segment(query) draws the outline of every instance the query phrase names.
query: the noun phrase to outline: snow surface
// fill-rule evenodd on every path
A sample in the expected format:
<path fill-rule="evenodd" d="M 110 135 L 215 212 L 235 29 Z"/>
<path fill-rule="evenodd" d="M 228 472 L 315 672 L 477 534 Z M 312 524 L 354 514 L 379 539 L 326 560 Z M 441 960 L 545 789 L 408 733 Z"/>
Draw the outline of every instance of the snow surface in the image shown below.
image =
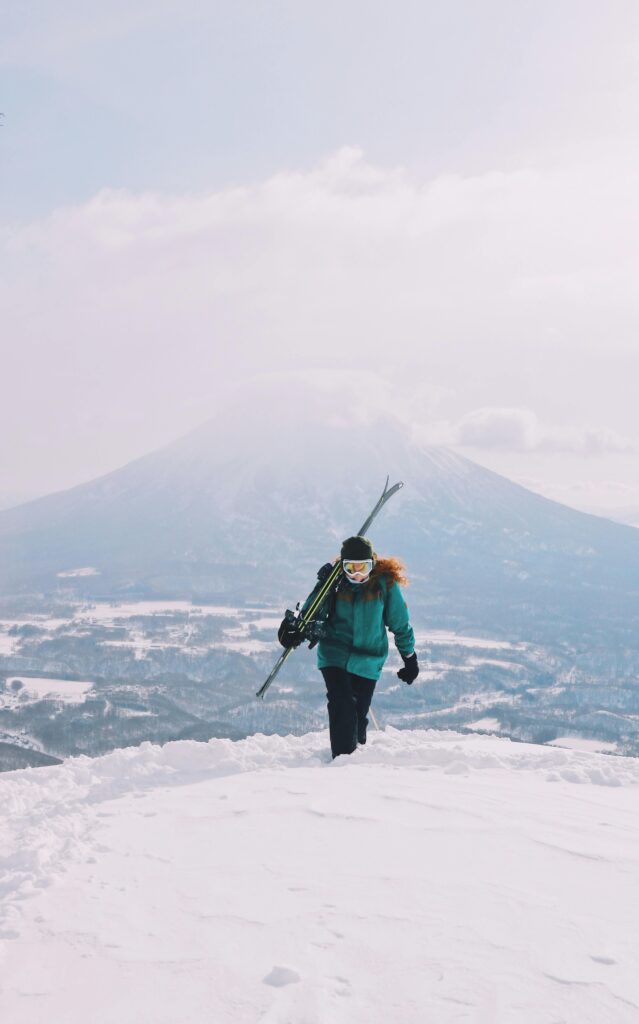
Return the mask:
<path fill-rule="evenodd" d="M 507 641 L 490 639 L 483 637 L 475 637 L 444 630 L 415 630 L 416 644 L 424 646 L 449 645 L 470 647 L 489 650 L 525 650 L 530 646 L 522 642 L 515 643 Z"/>
<path fill-rule="evenodd" d="M 243 741 L 178 742 L 116 751 L 99 759 L 77 758 L 57 767 L 11 772 L 0 777 L 0 796 L 6 816 L 0 839 L 0 1018 L 18 1024 L 52 1021 L 68 1024 L 254 1024 L 399 1024 L 471 1022 L 482 1024 L 635 1024 L 639 1018 L 639 914 L 639 761 L 601 754 L 513 743 L 497 737 L 389 729 L 372 735 L 366 748 L 330 763 L 326 732 L 297 737 L 255 736 Z"/>
<path fill-rule="evenodd" d="M 94 687 L 94 682 L 40 677 L 12 676 L 7 679 L 7 685 L 11 686 L 13 682 L 19 681 L 23 684 L 21 691 L 39 700 L 47 698 L 56 700 L 66 703 L 83 703 L 85 696 Z M 8 699 L 9 695 L 5 693 L 4 697 Z"/>
<path fill-rule="evenodd" d="M 499 719 L 492 717 L 485 717 L 472 722 L 467 723 L 466 728 L 475 730 L 492 732 L 501 730 L 501 725 Z"/>
<path fill-rule="evenodd" d="M 100 571 L 96 568 L 92 566 L 82 567 L 58 572 L 56 575 L 61 578 L 73 578 L 100 575 Z"/>
<path fill-rule="evenodd" d="M 5 655 L 9 656 L 13 654 L 17 647 L 19 642 L 19 638 L 15 636 L 10 636 L 6 630 L 0 625 L 0 655 Z"/>
<path fill-rule="evenodd" d="M 150 600 L 118 603 L 96 602 L 79 608 L 74 615 L 74 620 L 85 620 L 107 624 L 113 624 L 122 619 L 140 616 L 149 616 L 159 614 L 187 613 L 196 616 L 222 616 L 255 613 L 264 617 L 265 608 L 193 604 L 186 600 Z"/>
<path fill-rule="evenodd" d="M 613 752 L 618 748 L 615 743 L 575 736 L 563 736 L 549 742 L 555 746 L 578 750 L 609 752 Z"/>

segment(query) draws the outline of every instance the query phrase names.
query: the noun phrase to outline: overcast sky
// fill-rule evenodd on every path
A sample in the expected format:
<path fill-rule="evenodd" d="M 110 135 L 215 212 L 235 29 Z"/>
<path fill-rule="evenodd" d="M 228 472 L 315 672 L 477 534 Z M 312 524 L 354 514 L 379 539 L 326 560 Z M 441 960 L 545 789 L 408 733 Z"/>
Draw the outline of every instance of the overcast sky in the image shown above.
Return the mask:
<path fill-rule="evenodd" d="M 67 487 L 122 465 L 206 420 L 230 385 L 264 372 L 299 370 L 308 378 L 371 371 L 379 378 L 371 403 L 385 390 L 422 439 L 447 445 L 539 491 L 580 507 L 639 506 L 639 188 L 639 5 L 633 0 L 511 0 L 259 2 L 194 0 L 113 0 L 102 7 L 77 0 L 34 0 L 3 12 L 0 52 L 0 300 L 2 399 L 0 406 L 0 502 Z"/>

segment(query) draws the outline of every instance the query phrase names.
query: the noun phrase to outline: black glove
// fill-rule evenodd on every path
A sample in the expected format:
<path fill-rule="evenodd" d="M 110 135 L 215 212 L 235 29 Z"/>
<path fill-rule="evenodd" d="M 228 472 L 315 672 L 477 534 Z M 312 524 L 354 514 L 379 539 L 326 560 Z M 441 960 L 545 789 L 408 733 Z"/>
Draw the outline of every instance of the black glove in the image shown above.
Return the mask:
<path fill-rule="evenodd" d="M 397 672 L 397 676 L 402 680 L 408 684 L 412 684 L 419 674 L 419 670 L 416 653 L 413 652 L 411 655 L 407 656 L 401 655 L 404 662 L 404 667 Z"/>
<path fill-rule="evenodd" d="M 326 562 L 318 571 L 317 574 L 317 578 L 322 584 L 329 577 L 334 568 L 334 564 L 330 562 Z"/>
<path fill-rule="evenodd" d="M 295 648 L 301 644 L 305 639 L 303 634 L 299 629 L 293 612 L 288 609 L 278 631 L 278 639 L 281 645 L 285 648 Z"/>

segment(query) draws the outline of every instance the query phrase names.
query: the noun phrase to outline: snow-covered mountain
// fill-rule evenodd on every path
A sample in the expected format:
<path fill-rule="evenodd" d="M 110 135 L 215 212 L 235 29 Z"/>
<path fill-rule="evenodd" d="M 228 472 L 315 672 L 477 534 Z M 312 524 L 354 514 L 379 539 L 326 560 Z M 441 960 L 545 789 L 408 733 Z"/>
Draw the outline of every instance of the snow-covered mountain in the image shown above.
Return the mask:
<path fill-rule="evenodd" d="M 285 738 L 254 736 L 242 742 L 177 743 L 117 751 L 96 760 L 79 758 L 59 767 L 23 770 L 0 777 L 0 795 L 7 818 L 0 847 L 0 1017 L 14 1024 L 54 1021 L 66 1024 L 256 1024 L 332 1024 L 351 1021 L 373 1024 L 540 1024 L 635 1024 L 639 1014 L 637 884 L 639 865 L 636 808 L 639 789 L 639 761 L 459 734 L 389 731 L 373 734 L 367 747 L 330 763 L 327 733 Z"/>
<path fill-rule="evenodd" d="M 406 485 L 384 510 L 371 534 L 379 552 L 405 557 L 414 583 L 409 595 L 414 615 L 425 623 L 545 641 L 557 639 L 635 647 L 639 623 L 639 535 L 636 530 L 553 503 L 449 451 L 418 445 L 393 413 L 393 402 L 378 394 L 373 415 L 342 391 L 305 383 L 293 375 L 235 392 L 206 425 L 172 444 L 95 481 L 0 513 L 0 594 L 63 590 L 89 596 L 156 595 L 219 601 L 292 601 L 304 596 L 316 567 L 338 551 L 341 539 L 359 528 L 380 492 L 387 474 Z M 367 376 L 355 376 L 351 390 L 367 389 Z"/>

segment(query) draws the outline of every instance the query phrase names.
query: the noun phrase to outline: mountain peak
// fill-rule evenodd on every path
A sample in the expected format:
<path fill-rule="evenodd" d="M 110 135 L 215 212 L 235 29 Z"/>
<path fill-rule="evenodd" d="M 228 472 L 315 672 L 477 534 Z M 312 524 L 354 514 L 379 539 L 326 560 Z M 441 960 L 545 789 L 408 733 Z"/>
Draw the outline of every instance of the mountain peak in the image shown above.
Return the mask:
<path fill-rule="evenodd" d="M 416 584 L 409 597 L 415 615 L 437 616 L 437 625 L 486 630 L 523 639 L 539 632 L 553 637 L 570 623 L 572 634 L 589 635 L 602 628 L 602 602 L 610 638 L 618 630 L 625 635 L 639 600 L 639 532 L 558 505 L 446 449 L 423 447 L 373 374 L 363 373 L 323 377 L 322 386 L 311 387 L 303 374 L 275 374 L 234 389 L 205 424 L 171 444 L 100 479 L 0 514 L 0 594 L 64 591 L 105 597 L 123 594 L 237 601 L 291 600 L 291 591 L 305 597 L 318 566 L 337 553 L 341 540 L 358 529 L 379 497 L 387 476 L 406 485 L 383 510 L 370 533 L 377 552 L 403 557 Z M 96 568 L 92 576 L 76 572 L 83 565 Z"/>

